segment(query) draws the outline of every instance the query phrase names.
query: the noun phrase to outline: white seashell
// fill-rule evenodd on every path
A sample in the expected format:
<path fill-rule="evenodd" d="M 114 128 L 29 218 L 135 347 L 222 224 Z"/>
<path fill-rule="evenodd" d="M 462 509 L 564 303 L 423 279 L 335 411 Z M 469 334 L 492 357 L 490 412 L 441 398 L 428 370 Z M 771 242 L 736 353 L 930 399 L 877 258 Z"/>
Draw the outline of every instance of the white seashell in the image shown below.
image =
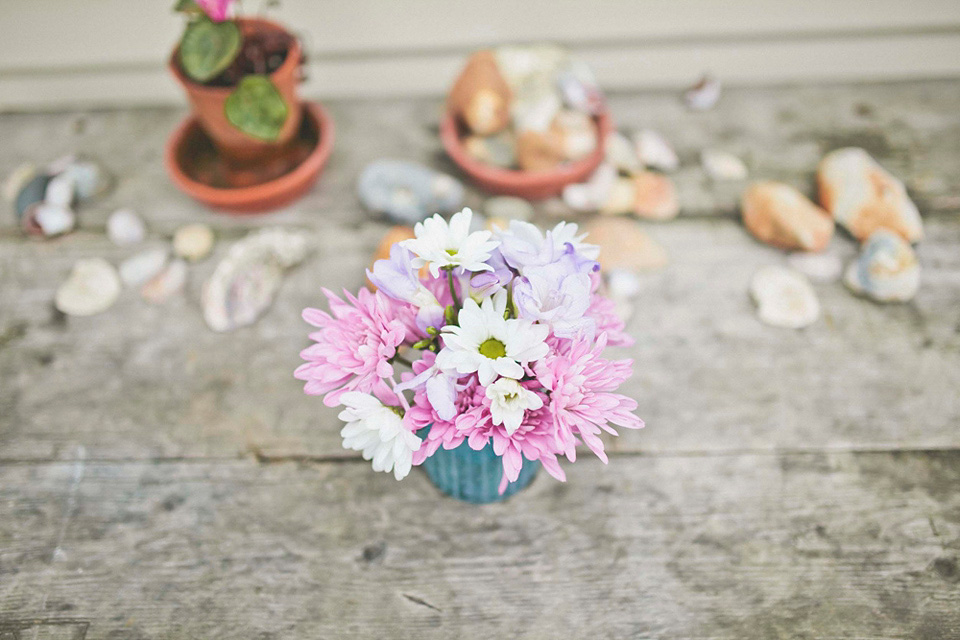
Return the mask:
<path fill-rule="evenodd" d="M 694 85 L 687 90 L 684 95 L 684 100 L 689 107 L 696 110 L 709 110 L 715 105 L 719 98 L 721 93 L 721 85 L 719 81 L 709 76 L 705 75 Z"/>
<path fill-rule="evenodd" d="M 55 296 L 55 305 L 58 310 L 70 316 L 90 316 L 104 311 L 114 304 L 120 293 L 120 281 L 116 271 L 112 265 L 101 257 L 77 260 L 68 278 L 59 287 Z"/>
<path fill-rule="evenodd" d="M 644 129 L 635 134 L 634 139 L 635 152 L 642 164 L 648 167 L 667 172 L 675 171 L 679 166 L 679 159 L 675 151 L 665 138 L 655 131 L 648 129 Z"/>
<path fill-rule="evenodd" d="M 920 279 L 920 267 L 911 245 L 896 233 L 882 228 L 874 232 L 866 241 L 859 256 L 848 267 L 844 276 L 844 283 L 855 293 L 864 295 L 879 302 L 906 302 L 914 297 L 919 287 Z"/>
<path fill-rule="evenodd" d="M 618 178 L 618 171 L 613 165 L 605 162 L 600 165 L 586 183 L 567 185 L 562 192 L 563 201 L 571 208 L 578 211 L 595 211 L 601 208 L 608 200 Z"/>
<path fill-rule="evenodd" d="M 843 264 L 840 257 L 830 254 L 820 254 L 804 252 L 793 252 L 787 258 L 788 265 L 807 276 L 812 280 L 818 282 L 833 282 L 839 279 L 843 271 Z"/>
<path fill-rule="evenodd" d="M 309 238 L 305 233 L 290 231 L 280 228 L 268 228 L 251 234 L 233 245 L 205 284 L 202 297 L 204 317 L 210 329 L 220 332 L 227 331 L 251 324 L 269 307 L 282 280 L 284 270 L 296 265 L 305 258 L 309 250 Z"/>
<path fill-rule="evenodd" d="M 215 239 L 213 231 L 209 226 L 202 224 L 192 224 L 179 228 L 175 233 L 173 239 L 173 248 L 176 255 L 187 260 L 194 262 L 202 260 L 208 256 L 214 245 Z"/>
<path fill-rule="evenodd" d="M 164 268 L 167 262 L 168 253 L 165 249 L 157 248 L 138 253 L 124 260 L 119 267 L 119 274 L 122 281 L 127 287 L 137 287 L 142 285 L 158 275 Z"/>
<path fill-rule="evenodd" d="M 111 185 L 111 177 L 98 163 L 91 160 L 77 160 L 67 165 L 62 174 L 68 176 L 74 181 L 76 197 L 81 201 L 90 199 L 104 194 Z"/>
<path fill-rule="evenodd" d="M 637 155 L 635 148 L 625 136 L 618 132 L 614 131 L 607 136 L 605 143 L 605 157 L 606 161 L 616 167 L 618 170 L 629 173 L 635 173 L 642 169 L 641 162 Z"/>
<path fill-rule="evenodd" d="M 634 179 L 621 177 L 615 180 L 606 200 L 600 207 L 601 214 L 610 215 L 616 215 L 625 214 L 633 212 L 637 197 L 637 189 Z"/>
<path fill-rule="evenodd" d="M 750 285 L 750 293 L 757 306 L 757 312 L 760 320 L 766 324 L 778 327 L 798 329 L 808 326 L 816 321 L 820 314 L 820 304 L 812 287 L 804 275 L 786 267 L 771 265 L 762 268 L 754 275 Z"/>
<path fill-rule="evenodd" d="M 498 196 L 486 200 L 483 206 L 484 212 L 489 218 L 497 218 L 505 220 L 512 220 L 529 221 L 534 212 L 533 206 L 526 200 L 521 198 L 508 196 Z"/>
<path fill-rule="evenodd" d="M 45 202 L 39 204 L 33 214 L 33 219 L 40 228 L 44 236 L 51 237 L 63 234 L 73 230 L 76 225 L 76 214 L 67 206 L 54 204 Z"/>
<path fill-rule="evenodd" d="M 44 195 L 44 201 L 49 204 L 63 208 L 69 207 L 74 200 L 75 190 L 75 186 L 74 179 L 68 174 L 62 173 L 52 178 L 46 187 Z"/>
<path fill-rule="evenodd" d="M 593 115 L 598 115 L 603 111 L 605 104 L 604 97 L 589 66 L 584 62 L 577 60 L 571 60 L 566 67 L 557 74 L 557 84 L 565 103 L 570 107 L 579 111 Z"/>
<path fill-rule="evenodd" d="M 518 97 L 510 108 L 516 132 L 522 132 L 526 131 L 543 132 L 548 130 L 560 112 L 562 106 L 560 98 L 554 91 L 548 91 L 531 95 Z"/>
<path fill-rule="evenodd" d="M 563 145 L 564 155 L 567 160 L 575 161 L 584 158 L 596 149 L 598 142 L 598 135 L 592 119 L 587 114 L 569 110 L 563 110 L 556 116 L 555 124 L 561 129 L 563 136 Z"/>
<path fill-rule="evenodd" d="M 178 259 L 174 259 L 163 270 L 147 282 L 140 290 L 141 296 L 149 302 L 156 304 L 162 303 L 182 291 L 185 285 L 187 276 L 187 266 L 185 261 Z"/>
<path fill-rule="evenodd" d="M 141 218 L 130 209 L 119 209 L 110 215 L 107 222 L 107 235 L 113 243 L 119 246 L 129 246 L 143 241 L 146 235 L 146 226 Z"/>
<path fill-rule="evenodd" d="M 712 179 L 721 181 L 730 180 L 745 180 L 748 176 L 748 171 L 746 166 L 741 159 L 734 155 L 723 151 L 712 149 L 706 149 L 701 152 L 701 162 L 705 171 Z"/>

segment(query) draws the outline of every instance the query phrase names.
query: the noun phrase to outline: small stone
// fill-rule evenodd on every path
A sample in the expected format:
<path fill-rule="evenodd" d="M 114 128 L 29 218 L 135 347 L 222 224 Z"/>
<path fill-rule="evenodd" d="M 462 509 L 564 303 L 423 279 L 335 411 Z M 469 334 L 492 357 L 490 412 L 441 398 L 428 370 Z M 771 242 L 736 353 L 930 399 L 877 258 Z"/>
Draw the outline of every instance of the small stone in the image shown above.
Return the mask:
<path fill-rule="evenodd" d="M 782 266 L 771 265 L 762 268 L 753 276 L 750 286 L 751 296 L 756 304 L 759 319 L 766 324 L 777 327 L 799 329 L 810 325 L 818 319 L 820 314 L 820 304 L 812 287 L 806 277 L 800 273 Z"/>
<path fill-rule="evenodd" d="M 66 281 L 61 284 L 55 295 L 55 306 L 60 312 L 73 316 L 90 316 L 104 311 L 114 304 L 120 293 L 120 281 L 116 271 L 110 263 L 101 258 L 80 259 L 75 263 L 72 271 Z"/>
<path fill-rule="evenodd" d="M 631 270 L 623 269 L 614 269 L 607 272 L 607 289 L 611 297 L 615 299 L 628 299 L 638 294 L 641 289 L 641 283 L 637 273 Z"/>
<path fill-rule="evenodd" d="M 632 271 L 644 271 L 660 269 L 668 263 L 666 251 L 642 229 L 640 224 L 632 220 L 624 218 L 598 218 L 587 226 L 588 237 L 586 241 L 600 246 L 599 261 L 605 273 L 620 269 Z"/>
<path fill-rule="evenodd" d="M 637 199 L 637 186 L 634 179 L 627 177 L 618 177 L 613 183 L 606 200 L 600 208 L 600 213 L 607 215 L 621 215 L 633 212 Z"/>
<path fill-rule="evenodd" d="M 124 285 L 130 287 L 139 287 L 152 279 L 162 271 L 167 263 L 168 253 L 165 249 L 158 248 L 144 251 L 136 254 L 124 260 L 119 267 L 119 275 Z"/>
<path fill-rule="evenodd" d="M 540 80 L 545 85 L 553 85 L 552 79 L 558 71 L 567 67 L 569 63 L 569 57 L 563 49 L 554 45 L 544 44 L 535 45 L 508 45 L 497 47 L 494 51 L 498 69 L 513 91 L 517 92 L 526 88 Z"/>
<path fill-rule="evenodd" d="M 589 66 L 584 62 L 577 60 L 570 60 L 567 67 L 562 69 L 557 75 L 557 85 L 566 105 L 581 112 L 596 115 L 602 113 L 605 107 L 605 99 Z"/>
<path fill-rule="evenodd" d="M 17 167 L 7 176 L 2 189 L 3 197 L 6 201 L 13 203 L 17 200 L 17 196 L 26 185 L 37 176 L 37 167 L 32 163 L 27 162 L 22 164 Z"/>
<path fill-rule="evenodd" d="M 597 148 L 598 140 L 597 128 L 593 120 L 589 115 L 577 111 L 563 110 L 556 117 L 553 127 L 559 130 L 563 140 L 564 159 L 570 161 L 577 161 L 589 155 Z"/>
<path fill-rule="evenodd" d="M 705 75 L 694 85 L 687 90 L 684 94 L 684 100 L 688 107 L 695 110 L 708 110 L 712 108 L 719 99 L 721 92 L 721 85 L 719 81 L 707 75 Z"/>
<path fill-rule="evenodd" d="M 679 159 L 675 151 L 665 138 L 655 131 L 649 129 L 645 129 L 638 132 L 634 137 L 635 152 L 641 163 L 647 167 L 666 172 L 672 172 L 679 168 Z"/>
<path fill-rule="evenodd" d="M 542 91 L 533 91 L 517 97 L 513 100 L 511 107 L 511 113 L 514 129 L 520 134 L 527 132 L 543 133 L 551 128 L 562 108 L 561 98 L 552 90 L 546 88 Z"/>
<path fill-rule="evenodd" d="M 513 168 L 516 164 L 516 144 L 512 133 L 507 130 L 491 136 L 484 136 L 474 135 L 464 138 L 463 142 L 466 152 L 475 159 L 484 163 L 503 168 Z"/>
<path fill-rule="evenodd" d="M 566 159 L 567 155 L 564 136 L 558 129 L 551 129 L 545 132 L 531 131 L 525 131 L 517 137 L 517 163 L 521 170 L 533 172 L 542 171 L 548 171 L 554 169 Z"/>
<path fill-rule="evenodd" d="M 110 240 L 118 246 L 129 246 L 142 242 L 146 235 L 146 227 L 144 221 L 136 213 L 129 209 L 119 209 L 110 215 L 107 221 L 107 234 Z"/>
<path fill-rule="evenodd" d="M 855 293 L 864 295 L 878 302 L 906 302 L 914 297 L 919 287 L 920 279 L 920 267 L 912 247 L 901 236 L 887 229 L 879 229 L 868 238 L 863 247 L 860 254 L 848 267 L 844 276 L 844 283 Z"/>
<path fill-rule="evenodd" d="M 640 217 L 655 220 L 667 220 L 675 218 L 679 213 L 679 203 L 675 187 L 671 179 L 659 173 L 644 171 L 634 177 L 635 195 L 632 211 Z"/>
<path fill-rule="evenodd" d="M 565 204 L 576 211 L 597 211 L 607 202 L 618 178 L 618 172 L 612 164 L 602 162 L 586 183 L 572 184 L 565 187 L 562 193 L 562 198 Z"/>
<path fill-rule="evenodd" d="M 630 142 L 623 134 L 614 131 L 607 135 L 605 142 L 605 155 L 606 161 L 614 166 L 620 171 L 626 173 L 636 173 L 640 171 L 642 167 L 634 146 Z"/>
<path fill-rule="evenodd" d="M 789 266 L 805 275 L 815 282 L 835 282 L 839 279 L 843 271 L 843 262 L 837 255 L 800 252 L 790 253 L 787 259 Z"/>
<path fill-rule="evenodd" d="M 40 229 L 43 235 L 47 237 L 54 237 L 72 231 L 76 225 L 76 214 L 68 207 L 44 202 L 39 204 L 32 213 L 32 218 Z"/>
<path fill-rule="evenodd" d="M 109 190 L 112 183 L 112 178 L 106 170 L 98 163 L 92 160 L 80 159 L 67 165 L 62 174 L 71 178 L 75 186 L 75 196 L 81 201 L 89 200 L 103 195 Z"/>
<path fill-rule="evenodd" d="M 535 212 L 530 202 L 522 198 L 507 196 L 499 196 L 490 198 L 485 201 L 483 206 L 484 212 L 488 217 L 495 219 L 529 221 Z"/>
<path fill-rule="evenodd" d="M 179 259 L 174 259 L 167 264 L 165 268 L 143 285 L 140 291 L 142 297 L 149 302 L 155 304 L 160 304 L 184 290 L 188 271 L 186 261 Z"/>
<path fill-rule="evenodd" d="M 50 181 L 50 177 L 45 174 L 38 174 L 24 184 L 17 195 L 15 201 L 15 210 L 18 218 L 22 221 L 28 209 L 33 207 L 44 200 L 47 185 Z"/>
<path fill-rule="evenodd" d="M 451 89 L 448 100 L 449 109 L 473 132 L 482 135 L 489 135 L 502 130 L 509 124 L 511 91 L 500 71 L 493 51 L 485 50 L 474 53 L 469 59 Z"/>
<path fill-rule="evenodd" d="M 748 176 L 748 172 L 746 166 L 741 159 L 734 155 L 723 151 L 712 149 L 706 149 L 701 152 L 701 161 L 704 171 L 713 179 L 719 181 L 745 180 Z"/>
<path fill-rule="evenodd" d="M 228 331 L 251 324 L 269 307 L 282 281 L 284 271 L 303 261 L 310 250 L 311 243 L 308 234 L 279 228 L 267 228 L 250 234 L 230 247 L 226 256 L 217 266 L 205 284 L 202 296 L 204 318 L 210 328 L 218 332 Z"/>
<path fill-rule="evenodd" d="M 173 239 L 173 249 L 175 254 L 180 257 L 192 262 L 198 262 L 207 257 L 213 248 L 215 240 L 214 232 L 208 225 L 197 223 L 181 227 L 175 233 Z"/>
<path fill-rule="evenodd" d="M 53 177 L 48 183 L 45 190 L 44 201 L 49 204 L 63 208 L 69 207 L 73 202 L 75 198 L 75 184 L 73 178 L 68 174 L 62 173 Z"/>
<path fill-rule="evenodd" d="M 843 148 L 831 152 L 824 157 L 818 166 L 817 175 L 821 205 L 833 215 L 834 219 L 861 242 L 879 229 L 890 229 L 911 243 L 919 241 L 923 235 L 922 220 L 915 204 L 910 200 L 903 183 L 884 170 L 867 152 L 859 148 Z"/>
<path fill-rule="evenodd" d="M 835 225 L 830 215 L 812 202 L 792 186 L 782 183 L 769 181 L 752 183 L 744 192 L 741 199 L 741 210 L 743 222 L 752 235 L 760 241 L 782 249 L 818 252 L 826 248 L 832 238 Z"/>
<path fill-rule="evenodd" d="M 380 160 L 367 165 L 361 174 L 358 183 L 358 192 L 363 205 L 372 212 L 383 213 L 396 222 L 412 225 L 435 213 L 450 213 L 460 209 L 464 198 L 464 189 L 461 183 L 448 175 L 437 172 L 417 163 L 392 160 Z"/>

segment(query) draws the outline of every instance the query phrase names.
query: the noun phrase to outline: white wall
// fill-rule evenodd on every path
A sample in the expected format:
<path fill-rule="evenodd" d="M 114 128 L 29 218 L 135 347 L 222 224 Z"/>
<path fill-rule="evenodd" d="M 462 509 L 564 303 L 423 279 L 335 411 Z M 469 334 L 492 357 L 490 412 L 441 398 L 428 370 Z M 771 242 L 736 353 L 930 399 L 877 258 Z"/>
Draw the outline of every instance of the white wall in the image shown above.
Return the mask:
<path fill-rule="evenodd" d="M 960 0 L 703 0 L 494 0 L 467 2 L 452 0 L 282 0 L 282 7 L 270 13 L 301 35 L 310 56 L 309 78 L 303 92 L 310 97 L 351 97 L 419 94 L 442 95 L 470 49 L 504 42 L 548 40 L 565 44 L 592 65 L 603 85 L 612 90 L 685 86 L 707 70 L 732 85 L 826 81 L 890 80 L 929 77 L 960 77 Z M 181 95 L 163 66 L 183 24 L 170 10 L 173 0 L 0 0 L 0 109 L 175 103 Z M 247 11 L 255 11 L 259 0 L 245 0 Z"/>

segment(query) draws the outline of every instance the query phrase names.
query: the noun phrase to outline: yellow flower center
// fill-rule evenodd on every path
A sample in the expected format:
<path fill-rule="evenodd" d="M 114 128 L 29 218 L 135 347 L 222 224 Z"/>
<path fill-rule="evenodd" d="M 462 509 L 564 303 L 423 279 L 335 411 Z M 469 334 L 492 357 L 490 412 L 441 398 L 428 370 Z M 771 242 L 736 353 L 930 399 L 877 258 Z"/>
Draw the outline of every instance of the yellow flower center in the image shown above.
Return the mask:
<path fill-rule="evenodd" d="M 484 356 L 491 359 L 495 359 L 506 356 L 505 344 L 496 338 L 489 338 L 479 345 L 479 353 Z"/>

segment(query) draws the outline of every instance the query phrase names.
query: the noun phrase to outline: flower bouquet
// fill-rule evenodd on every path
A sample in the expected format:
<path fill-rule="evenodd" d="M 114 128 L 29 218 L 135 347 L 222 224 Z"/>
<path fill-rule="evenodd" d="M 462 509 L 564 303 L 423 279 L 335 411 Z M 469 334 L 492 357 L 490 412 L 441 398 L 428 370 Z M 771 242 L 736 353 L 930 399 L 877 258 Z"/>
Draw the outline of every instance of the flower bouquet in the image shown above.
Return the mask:
<path fill-rule="evenodd" d="M 566 480 L 559 458 L 575 461 L 577 444 L 583 443 L 606 464 L 601 431 L 617 435 L 610 423 L 632 429 L 643 427 L 633 400 L 614 391 L 632 374 L 632 360 L 608 360 L 602 355 L 606 346 L 630 343 L 611 301 L 599 294 L 598 247 L 586 243 L 575 224 L 561 223 L 545 233 L 532 224 L 513 220 L 507 229 L 471 231 L 472 212 L 467 208 L 446 221 L 439 214 L 416 225 L 415 237 L 392 245 L 389 259 L 377 260 L 367 275 L 378 291 L 362 290 L 355 296 L 345 292 L 343 299 L 325 289 L 331 313 L 308 307 L 302 317 L 318 329 L 309 335 L 315 343 L 300 353 L 305 362 L 294 372 L 309 395 L 323 395 L 326 406 L 341 406 L 343 447 L 361 452 L 377 471 L 391 472 L 400 480 L 416 465 L 423 465 L 430 479 L 445 493 L 472 502 L 491 502 L 510 495 L 528 484 L 540 466 L 558 480 Z"/>

